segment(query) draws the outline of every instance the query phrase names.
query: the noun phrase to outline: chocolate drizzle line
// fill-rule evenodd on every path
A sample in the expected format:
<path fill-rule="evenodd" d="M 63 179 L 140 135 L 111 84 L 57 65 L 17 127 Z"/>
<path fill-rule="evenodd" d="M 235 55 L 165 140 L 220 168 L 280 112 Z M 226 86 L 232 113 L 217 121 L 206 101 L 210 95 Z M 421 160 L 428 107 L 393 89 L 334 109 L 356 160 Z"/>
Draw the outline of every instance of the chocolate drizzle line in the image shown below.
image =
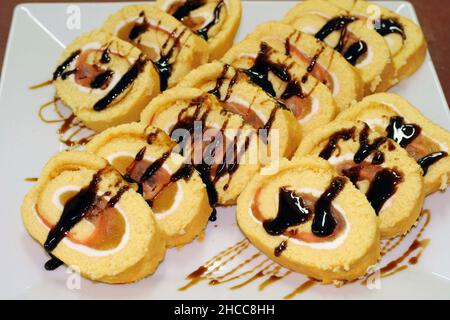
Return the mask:
<path fill-rule="evenodd" d="M 59 123 L 60 125 L 57 131 L 59 137 L 59 141 L 68 147 L 83 146 L 92 139 L 95 133 L 90 130 L 72 113 L 65 115 L 65 111 L 61 109 L 66 106 L 60 103 L 60 99 L 55 97 L 52 101 L 44 104 L 39 108 L 39 117 L 43 122 L 48 124 Z M 52 117 L 50 118 L 47 114 L 50 107 L 52 107 Z"/>
<path fill-rule="evenodd" d="M 199 29 L 194 32 L 207 41 L 209 38 L 208 33 L 211 28 L 219 22 L 221 10 L 224 5 L 225 4 L 223 0 L 220 0 L 214 9 L 213 14 L 213 18 L 210 22 L 200 29 Z"/>
<path fill-rule="evenodd" d="M 441 159 L 448 156 L 448 152 L 438 151 L 440 152 L 435 152 L 428 155 L 418 160 L 417 163 L 419 164 L 423 171 L 423 175 L 426 175 L 428 171 L 429 167 Z"/>
<path fill-rule="evenodd" d="M 387 19 L 383 19 L 375 20 L 374 23 L 374 27 L 375 29 L 380 35 L 385 36 L 390 34 L 395 33 L 399 34 L 403 39 L 404 40 L 406 39 L 406 35 L 404 31 L 403 26 L 393 18 L 389 18 Z"/>
<path fill-rule="evenodd" d="M 353 159 L 356 164 L 360 163 L 364 161 L 370 154 L 378 149 L 381 145 L 387 141 L 387 137 L 379 137 L 375 139 L 371 144 L 368 139 L 370 129 L 368 125 L 364 123 L 364 127 L 359 134 L 359 138 L 360 146 L 358 150 L 355 154 Z M 377 158 L 375 161 L 376 162 L 382 161 L 380 160 L 385 158 L 379 153 L 378 153 Z"/>
<path fill-rule="evenodd" d="M 277 216 L 273 219 L 268 219 L 263 222 L 263 226 L 266 232 L 273 236 L 281 235 L 290 227 L 297 226 L 311 219 L 312 211 L 306 206 L 302 197 L 294 192 L 285 188 L 281 188 L 279 192 L 279 204 Z"/>
<path fill-rule="evenodd" d="M 255 249 L 245 239 L 221 251 L 212 258 L 197 268 L 186 277 L 187 284 L 177 290 L 184 291 L 202 281 L 207 281 L 207 285 L 214 286 L 224 284 L 246 277 L 239 283 L 228 288 L 232 290 L 241 288 L 262 278 L 262 282 L 258 286 L 258 290 L 262 291 L 271 285 L 279 281 L 288 277 L 292 272 L 274 263 L 267 264 L 266 259 L 258 262 L 262 255 Z M 411 243 L 408 247 L 405 243 L 407 238 L 403 235 L 389 240 L 382 240 L 381 254 L 383 266 L 380 270 L 381 277 L 385 278 L 404 270 L 418 263 L 420 258 L 430 241 L 430 239 L 425 239 L 421 238 L 425 229 L 429 223 L 430 219 L 430 214 L 429 210 L 424 210 L 420 216 L 418 221 L 418 225 L 411 229 L 410 234 L 417 230 Z M 302 282 L 293 290 L 282 298 L 286 299 L 291 299 L 319 283 L 313 279 L 309 279 Z M 395 255 L 399 257 L 389 261 L 384 261 L 387 253 L 400 248 L 400 244 L 405 244 L 408 248 L 404 251 L 396 250 Z M 366 286 L 373 274 L 366 274 L 362 280 L 349 281 L 342 285 L 351 284 L 357 282 Z M 291 285 L 294 278 L 289 278 L 284 284 Z M 222 270 L 230 270 L 225 273 Z"/>
<path fill-rule="evenodd" d="M 356 127 L 353 127 L 349 129 L 343 129 L 335 133 L 331 136 L 330 137 L 327 144 L 324 148 L 320 153 L 319 156 L 324 159 L 327 160 L 331 157 L 333 153 L 336 149 L 339 142 L 341 140 L 347 141 L 354 138 Z"/>
<path fill-rule="evenodd" d="M 94 205 L 97 199 L 97 194 L 98 186 L 101 180 L 100 171 L 95 174 L 87 187 L 83 188 L 65 204 L 63 211 L 59 220 L 55 226 L 50 231 L 44 244 L 44 247 L 47 252 L 53 251 L 59 243 L 74 226 L 84 218 L 89 211 Z"/>
<path fill-rule="evenodd" d="M 364 41 L 360 40 L 349 46 L 349 48 L 343 54 L 344 58 L 352 65 L 355 66 L 357 62 L 357 61 L 362 55 L 366 53 L 368 48 L 366 43 Z"/>
<path fill-rule="evenodd" d="M 419 136 L 421 132 L 421 127 L 417 125 L 413 124 L 406 124 L 404 118 L 400 116 L 395 116 L 390 118 L 390 123 L 386 130 L 388 139 L 389 137 L 396 142 L 402 147 L 405 148 Z"/>
<path fill-rule="evenodd" d="M 114 87 L 101 99 L 95 103 L 94 108 L 95 111 L 101 111 L 105 109 L 122 93 L 131 85 L 143 70 L 147 62 L 147 60 L 144 55 L 140 55 L 136 62 L 133 65 L 122 77 Z"/>
<path fill-rule="evenodd" d="M 244 71 L 249 77 L 251 81 L 259 86 L 270 95 L 275 97 L 276 93 L 271 82 L 269 81 L 268 76 L 269 72 L 273 72 L 281 81 L 287 82 L 291 80 L 291 77 L 286 67 L 276 64 L 269 60 L 268 56 L 270 52 L 271 48 L 267 43 L 261 42 L 260 46 L 260 50 L 256 58 L 253 66 L 249 69 Z"/>
<path fill-rule="evenodd" d="M 163 91 L 168 88 L 168 80 L 172 73 L 172 66 L 170 62 L 175 50 L 180 44 L 180 39 L 185 33 L 187 29 L 185 28 L 175 37 L 177 30 L 178 29 L 174 29 L 168 37 L 164 44 L 162 45 L 162 49 L 160 59 L 154 62 L 153 62 L 158 71 L 160 78 L 160 90 Z M 172 38 L 174 39 L 172 45 L 165 54 L 163 52 L 167 47 L 169 42 Z"/>
<path fill-rule="evenodd" d="M 314 217 L 312 223 L 311 230 L 313 234 L 319 237 L 324 237 L 328 236 L 332 234 L 337 224 L 335 219 L 332 214 L 331 207 L 332 202 L 344 188 L 346 182 L 346 178 L 340 177 L 335 177 L 331 182 L 330 186 L 328 187 L 318 200 L 315 205 L 314 213 Z"/>
<path fill-rule="evenodd" d="M 367 199 L 374 209 L 377 214 L 377 216 L 386 201 L 395 193 L 397 189 L 397 185 L 403 181 L 403 175 L 399 171 L 385 168 L 378 172 L 375 176 L 371 183 L 368 191 L 366 194 Z"/>
<path fill-rule="evenodd" d="M 53 254 L 49 253 L 50 259 L 45 263 L 44 268 L 48 271 L 52 271 L 64 264 L 61 260 L 54 256 Z"/>
<path fill-rule="evenodd" d="M 274 250 L 274 255 L 277 257 L 279 257 L 282 253 L 284 251 L 287 249 L 287 244 L 288 244 L 287 240 L 285 240 L 281 242 L 279 246 L 277 246 Z"/>
<path fill-rule="evenodd" d="M 104 89 L 106 88 L 112 79 L 113 75 L 114 75 L 114 71 L 108 69 L 108 70 L 105 71 L 101 73 L 94 78 L 90 84 L 90 87 L 93 89 L 100 89 L 98 88 Z"/>
<path fill-rule="evenodd" d="M 78 50 L 74 52 L 73 52 L 62 64 L 57 67 L 53 74 L 53 80 L 55 80 L 62 75 L 74 60 L 80 55 L 81 51 L 82 50 Z"/>
<path fill-rule="evenodd" d="M 315 35 L 316 38 L 322 41 L 324 41 L 332 32 L 341 30 L 340 36 L 337 45 L 333 48 L 337 51 L 340 52 L 349 63 L 353 65 L 356 65 L 357 60 L 364 54 L 367 52 L 367 45 L 364 41 L 360 40 L 352 44 L 344 51 L 346 46 L 347 28 L 349 24 L 357 20 L 357 18 L 352 16 L 339 16 L 328 21 Z"/>
<path fill-rule="evenodd" d="M 182 21 L 185 17 L 189 16 L 191 12 L 199 8 L 205 4 L 205 0 L 186 0 L 183 4 L 176 9 L 172 14 L 172 16 L 176 18 L 177 20 Z"/>

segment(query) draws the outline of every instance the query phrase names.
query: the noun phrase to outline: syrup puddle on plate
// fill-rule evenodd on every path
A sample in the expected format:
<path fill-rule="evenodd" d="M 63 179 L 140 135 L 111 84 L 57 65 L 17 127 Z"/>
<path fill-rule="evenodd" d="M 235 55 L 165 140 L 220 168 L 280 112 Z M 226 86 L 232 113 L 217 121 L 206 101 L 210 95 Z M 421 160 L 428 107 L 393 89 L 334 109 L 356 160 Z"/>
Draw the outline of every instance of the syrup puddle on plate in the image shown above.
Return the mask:
<path fill-rule="evenodd" d="M 204 281 L 210 286 L 226 285 L 231 290 L 236 290 L 253 283 L 258 282 L 258 290 L 262 291 L 273 284 L 290 276 L 295 276 L 296 274 L 272 261 L 250 244 L 248 240 L 244 239 L 220 252 L 200 266 L 186 277 L 187 283 L 177 290 L 184 291 Z M 371 272 L 360 279 L 343 283 L 336 287 L 341 287 L 358 282 L 363 285 L 367 285 L 374 275 L 378 275 L 381 279 L 392 276 L 418 263 L 421 256 L 431 239 L 423 238 L 423 234 L 430 220 L 431 215 L 429 210 L 423 210 L 415 226 L 405 235 L 388 240 L 381 240 L 381 259 L 378 264 Z M 306 278 L 290 291 L 285 293 L 282 299 L 291 299 L 321 283 L 312 279 Z"/>

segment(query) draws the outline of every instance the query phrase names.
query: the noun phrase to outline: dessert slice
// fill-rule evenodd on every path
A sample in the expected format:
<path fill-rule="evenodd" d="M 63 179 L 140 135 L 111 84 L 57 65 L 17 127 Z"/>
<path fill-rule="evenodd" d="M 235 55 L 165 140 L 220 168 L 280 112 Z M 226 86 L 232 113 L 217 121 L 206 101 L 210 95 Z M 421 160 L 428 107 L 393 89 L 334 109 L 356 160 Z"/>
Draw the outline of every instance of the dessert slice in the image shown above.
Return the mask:
<path fill-rule="evenodd" d="M 401 147 L 405 148 L 411 157 L 415 159 L 422 168 L 425 185 L 425 193 L 428 195 L 440 189 L 445 190 L 449 181 L 450 165 L 450 158 L 448 155 L 450 144 L 450 133 L 432 122 L 428 119 L 405 99 L 395 94 L 389 93 L 379 93 L 365 98 L 355 106 L 348 109 L 338 116 L 338 120 L 360 120 L 365 122 L 373 129 L 397 142 Z"/>
<path fill-rule="evenodd" d="M 141 51 L 130 44 L 104 32 L 93 31 L 78 38 L 65 49 L 53 74 L 53 80 L 56 88 L 56 92 L 63 102 L 71 108 L 77 117 L 83 121 L 88 127 L 96 131 L 101 131 L 107 128 L 118 124 L 136 121 L 145 105 L 159 92 L 159 76 L 153 65 Z"/>
<path fill-rule="evenodd" d="M 177 83 L 191 70 L 208 61 L 208 46 L 206 41 L 192 33 L 189 29 L 173 17 L 158 9 L 158 7 L 151 5 L 131 5 L 123 8 L 114 14 L 110 16 L 103 26 L 103 30 L 112 34 L 123 40 L 128 42 L 137 47 L 151 60 L 158 71 L 160 78 L 160 87 L 161 91 L 173 86 Z"/>
<path fill-rule="evenodd" d="M 364 90 L 363 83 L 357 70 L 345 60 L 345 58 L 319 40 L 308 34 L 300 32 L 290 25 L 278 22 L 270 22 L 259 25 L 247 38 L 267 43 L 272 48 L 289 56 L 302 67 L 307 70 L 307 74 L 301 78 L 304 82 L 311 76 L 317 79 L 328 87 L 332 93 L 339 111 L 351 106 L 355 101 L 359 101 L 363 96 Z"/>
<path fill-rule="evenodd" d="M 135 192 L 116 170 L 109 166 L 106 160 L 87 152 L 72 151 L 59 153 L 50 160 L 43 170 L 37 184 L 26 196 L 22 206 L 22 216 L 25 227 L 32 237 L 38 241 L 53 258 L 46 265 L 46 269 L 52 269 L 62 263 L 72 266 L 76 266 L 83 276 L 95 281 L 111 283 L 127 283 L 141 279 L 154 272 L 165 253 L 165 240 L 157 225 L 151 210 L 140 195 Z"/>
<path fill-rule="evenodd" d="M 157 0 L 157 5 L 164 11 L 168 13 L 180 21 L 198 35 L 207 41 L 209 46 L 209 52 L 211 61 L 222 57 L 225 52 L 231 47 L 236 33 L 239 27 L 241 18 L 241 0 Z"/>
<path fill-rule="evenodd" d="M 291 111 L 280 101 L 265 92 L 258 86 L 251 82 L 247 74 L 243 70 L 237 69 L 228 64 L 222 62 L 216 61 L 205 65 L 194 70 L 185 77 L 180 84 L 180 86 L 190 88 L 197 88 L 216 96 L 223 108 L 230 112 L 241 115 L 244 119 L 256 129 L 263 128 L 268 119 L 272 117 L 271 131 L 278 131 L 279 138 L 279 157 L 291 157 L 298 146 L 301 138 L 301 128 L 296 118 L 296 115 L 304 119 L 307 115 L 301 116 L 302 110 L 300 103 L 296 104 L 296 110 Z M 320 106 L 316 100 L 311 100 L 315 102 L 310 107 L 314 116 L 309 116 L 316 118 L 315 116 Z M 327 117 L 328 113 L 324 110 L 322 117 Z M 331 104 L 330 110 L 334 105 L 330 94 Z M 293 96 L 291 100 L 295 102 L 297 96 Z"/>
<path fill-rule="evenodd" d="M 271 155 L 267 159 L 263 157 L 262 148 L 266 151 L 267 145 L 273 136 L 270 130 L 272 119 L 266 119 L 262 131 L 257 131 L 240 116 L 224 110 L 214 95 L 206 93 L 198 89 L 176 87 L 162 93 L 145 108 L 141 116 L 141 122 L 146 125 L 150 125 L 163 129 L 178 145 L 175 150 L 183 155 L 187 163 L 191 163 L 199 173 L 207 188 L 211 207 L 215 207 L 216 204 L 227 205 L 235 204 L 237 197 L 262 163 L 268 161 Z"/>
<path fill-rule="evenodd" d="M 137 192 L 141 194 L 152 209 L 159 227 L 165 236 L 168 247 L 180 246 L 190 242 L 202 233 L 211 214 L 212 209 L 209 205 L 206 188 L 199 175 L 192 166 L 185 164 L 182 156 L 171 151 L 176 144 L 162 130 L 138 123 L 132 123 L 118 126 L 107 130 L 98 135 L 86 146 L 87 150 L 104 158 L 117 170 L 121 173 L 128 182 L 134 184 Z"/>
<path fill-rule="evenodd" d="M 336 105 L 330 90 L 316 78 L 308 76 L 308 71 L 297 63 L 291 58 L 283 53 L 274 50 L 268 43 L 255 40 L 248 39 L 241 42 L 228 51 L 223 60 L 239 69 L 253 82 L 259 86 L 268 94 L 282 101 L 291 111 L 297 120 L 302 130 L 304 135 L 316 126 L 325 124 L 334 119 L 336 112 Z"/>
<path fill-rule="evenodd" d="M 296 153 L 295 157 L 306 155 L 315 155 L 327 160 L 334 166 L 339 174 L 346 176 L 364 193 L 380 219 L 380 230 L 382 238 L 389 238 L 406 233 L 415 223 L 421 211 L 425 192 L 422 170 L 403 148 L 392 140 L 379 134 L 363 122 L 335 121 L 322 128 L 317 128 L 303 140 Z"/>
<path fill-rule="evenodd" d="M 347 61 L 358 69 L 364 82 L 365 94 L 385 91 L 394 84 L 395 69 L 393 65 L 389 48 L 383 37 L 371 28 L 367 28 L 365 19 L 361 20 L 355 15 L 352 15 L 348 12 L 332 4 L 325 0 L 309 0 L 298 4 L 288 12 L 283 21 L 284 22 L 291 25 L 299 31 L 313 35 L 318 39 L 325 42 L 329 46 L 340 52 Z"/>
<path fill-rule="evenodd" d="M 291 162 L 284 160 L 273 175 L 258 174 L 253 178 L 239 198 L 237 208 L 237 219 L 240 229 L 251 242 L 271 259 L 287 268 L 327 283 L 353 280 L 363 276 L 370 267 L 375 265 L 380 255 L 378 221 L 374 211 L 364 196 L 352 184 L 346 177 L 339 176 L 330 164 L 317 157 L 302 157 Z"/>
<path fill-rule="evenodd" d="M 375 3 L 357 0 L 351 10 L 351 14 L 367 19 L 367 25 L 373 27 L 386 41 L 390 50 L 396 72 L 396 79 L 399 81 L 413 74 L 423 63 L 426 55 L 427 47 L 426 41 L 423 32 L 420 27 L 412 21 L 402 16 Z M 376 18 L 372 18 L 375 14 Z"/>

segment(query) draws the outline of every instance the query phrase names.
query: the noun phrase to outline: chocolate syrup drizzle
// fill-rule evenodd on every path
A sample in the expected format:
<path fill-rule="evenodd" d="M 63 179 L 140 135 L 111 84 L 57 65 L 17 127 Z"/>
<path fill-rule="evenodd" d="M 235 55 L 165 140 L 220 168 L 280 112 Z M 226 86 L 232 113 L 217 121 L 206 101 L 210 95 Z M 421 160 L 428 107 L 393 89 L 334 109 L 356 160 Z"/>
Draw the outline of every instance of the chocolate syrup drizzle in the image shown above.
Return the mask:
<path fill-rule="evenodd" d="M 162 91 L 168 88 L 168 80 L 172 73 L 172 65 L 170 61 L 174 53 L 176 48 L 180 45 L 180 39 L 185 33 L 187 29 L 185 28 L 176 36 L 177 29 L 174 29 L 169 36 L 162 46 L 162 49 L 160 59 L 154 62 L 154 64 L 158 71 L 160 76 L 160 90 Z M 167 47 L 171 38 L 174 38 L 173 43 L 166 53 L 162 53 Z"/>
<path fill-rule="evenodd" d="M 336 177 L 332 180 L 330 185 L 320 197 L 315 205 L 314 216 L 312 223 L 311 230 L 313 234 L 319 237 L 326 237 L 332 234 L 336 227 L 337 223 L 331 212 L 331 206 L 332 202 L 344 188 L 346 182 L 346 178 L 340 177 Z"/>
<path fill-rule="evenodd" d="M 360 40 L 349 46 L 349 47 L 343 54 L 344 58 L 352 65 L 355 66 L 359 57 L 366 53 L 368 49 L 367 45 L 364 41 Z"/>
<path fill-rule="evenodd" d="M 390 124 L 386 129 L 387 137 L 393 140 L 398 143 L 401 147 L 405 148 L 420 135 L 421 131 L 421 127 L 417 125 L 413 124 L 409 124 L 405 123 L 404 118 L 400 116 L 395 116 L 390 118 Z"/>
<path fill-rule="evenodd" d="M 191 12 L 199 8 L 205 4 L 205 0 L 186 0 L 183 4 L 176 9 L 172 14 L 172 16 L 176 18 L 177 20 L 182 21 L 185 17 L 189 16 Z"/>
<path fill-rule="evenodd" d="M 404 40 L 406 39 L 406 35 L 404 31 L 403 27 L 399 22 L 392 18 L 386 18 L 388 19 L 383 19 L 375 20 L 374 23 L 374 27 L 377 32 L 382 36 L 385 36 L 394 33 L 399 34 Z"/>
<path fill-rule="evenodd" d="M 263 226 L 267 233 L 274 236 L 281 235 L 290 227 L 299 225 L 309 220 L 312 215 L 312 210 L 306 206 L 302 197 L 296 193 L 283 187 L 279 192 L 279 204 L 277 216 L 273 219 L 268 219 L 263 222 Z"/>
<path fill-rule="evenodd" d="M 378 214 L 384 204 L 397 190 L 397 185 L 403 181 L 403 175 L 399 170 L 384 168 L 377 172 L 371 182 L 366 196 L 377 214 Z M 377 149 L 385 142 L 390 140 L 386 137 L 378 137 L 373 142 L 369 142 L 368 138 L 370 129 L 365 123 L 363 128 L 359 134 L 359 139 L 360 145 L 358 151 L 354 154 L 353 162 L 357 164 L 363 163 L 369 155 L 373 154 L 372 164 L 377 165 L 384 163 L 385 157 L 383 152 Z M 323 159 L 329 159 L 337 147 L 339 140 L 347 140 L 354 138 L 356 126 L 350 129 L 343 129 L 330 137 L 328 143 L 320 154 Z M 356 185 L 360 178 L 360 174 L 363 168 L 362 164 L 342 170 L 342 174 L 346 176 Z M 401 128 L 397 126 L 396 128 Z"/>
<path fill-rule="evenodd" d="M 334 49 L 342 54 L 347 61 L 353 65 L 356 65 L 357 60 L 365 53 L 367 52 L 367 45 L 364 41 L 360 40 L 350 45 L 344 53 L 345 45 L 348 24 L 349 24 L 357 20 L 357 18 L 352 16 L 339 16 L 328 21 L 315 35 L 316 38 L 322 41 L 324 41 L 332 32 L 341 30 L 340 37 L 338 43 L 334 48 Z"/>
<path fill-rule="evenodd" d="M 365 123 L 363 128 L 359 134 L 359 138 L 360 146 L 357 152 L 355 153 L 353 161 L 358 164 L 362 162 L 371 154 L 375 151 L 377 151 L 377 154 L 375 162 L 379 163 L 381 159 L 384 159 L 384 156 L 382 156 L 381 152 L 377 150 L 381 145 L 387 141 L 387 137 L 379 137 L 375 139 L 371 144 L 368 138 L 370 129 L 368 125 Z"/>
<path fill-rule="evenodd" d="M 207 41 L 209 38 L 208 33 L 211 28 L 219 22 L 222 6 L 223 8 L 225 4 L 223 0 L 222 0 L 220 1 L 219 1 L 214 9 L 213 14 L 213 19 L 207 24 L 203 27 L 194 32 Z"/>
<path fill-rule="evenodd" d="M 94 174 L 93 177 L 88 186 L 81 189 L 78 193 L 68 200 L 58 221 L 54 227 L 48 233 L 47 238 L 44 244 L 44 248 L 49 254 L 51 258 L 45 265 L 45 270 L 54 270 L 64 263 L 54 256 L 51 253 L 74 226 L 87 216 L 91 210 L 95 207 L 99 197 L 97 196 L 98 188 L 101 178 L 101 174 L 106 169 L 102 169 Z M 107 203 L 107 207 L 111 208 L 115 206 L 123 195 L 130 188 L 127 186 L 122 186 L 117 192 Z"/>
<path fill-rule="evenodd" d="M 395 116 L 391 117 L 389 126 L 386 128 L 387 136 L 398 143 L 401 147 L 405 148 L 411 143 L 420 135 L 422 131 L 421 127 L 415 124 L 406 124 L 404 118 L 400 116 Z M 422 167 L 424 177 L 427 174 L 429 167 L 444 157 L 448 156 L 448 153 L 443 151 L 438 151 L 425 156 L 418 160 L 417 163 Z"/>
<path fill-rule="evenodd" d="M 377 215 L 383 206 L 386 201 L 395 193 L 397 189 L 397 185 L 403 181 L 403 175 L 399 171 L 385 168 L 378 172 L 375 176 L 371 183 L 368 191 L 366 194 L 367 199 L 374 209 Z"/>
<path fill-rule="evenodd" d="M 44 247 L 47 252 L 53 251 L 59 243 L 74 226 L 84 218 L 91 208 L 92 209 L 97 199 L 97 194 L 98 186 L 101 180 L 100 172 L 97 172 L 93 177 L 91 181 L 87 187 L 83 188 L 65 204 L 64 209 L 58 222 L 50 231 L 44 244 Z"/>
<path fill-rule="evenodd" d="M 269 58 L 269 54 L 271 49 L 269 45 L 265 42 L 261 42 L 260 46 L 260 50 L 256 58 L 253 66 L 244 72 L 249 76 L 250 80 L 259 86 L 270 95 L 275 97 L 276 93 L 271 82 L 270 82 L 268 78 L 269 72 L 273 73 L 281 80 L 285 82 L 291 81 L 291 76 L 288 71 L 286 67 L 272 62 Z"/>
<path fill-rule="evenodd" d="M 82 50 L 78 50 L 74 52 L 62 63 L 62 64 L 57 67 L 53 74 L 53 78 L 54 82 L 59 77 L 61 77 L 66 70 L 75 59 L 80 55 L 81 51 Z"/>
<path fill-rule="evenodd" d="M 306 222 L 312 218 L 311 232 L 318 237 L 326 237 L 332 234 L 336 227 L 337 223 L 332 214 L 331 207 L 333 201 L 343 189 L 347 180 L 343 177 L 334 177 L 329 186 L 315 203 L 314 211 L 306 205 L 301 195 L 297 194 L 293 191 L 284 188 L 280 188 L 279 195 L 279 204 L 277 216 L 273 219 L 268 219 L 263 222 L 263 227 L 268 234 L 275 236 L 284 234 L 289 227 L 297 226 Z M 275 248 L 275 255 L 282 252 L 286 248 L 286 244 L 283 244 L 284 249 L 279 247 Z"/>
<path fill-rule="evenodd" d="M 118 82 L 105 96 L 95 103 L 94 108 L 95 111 L 101 111 L 105 109 L 122 93 L 131 85 L 143 70 L 147 62 L 147 60 L 144 55 L 140 55 L 136 62 L 133 65 L 122 77 Z"/>
<path fill-rule="evenodd" d="M 426 175 L 428 171 L 429 167 L 441 159 L 448 156 L 448 152 L 438 151 L 440 152 L 435 152 L 428 155 L 418 160 L 417 163 L 419 164 L 423 171 L 423 175 Z"/>
<path fill-rule="evenodd" d="M 320 153 L 319 156 L 324 159 L 327 160 L 331 157 L 333 153 L 336 149 L 340 140 L 349 141 L 347 140 L 353 139 L 356 131 L 356 127 L 353 127 L 349 129 L 345 128 L 331 135 L 326 146 L 324 148 Z"/>
<path fill-rule="evenodd" d="M 94 78 L 90 84 L 90 87 L 93 89 L 100 89 L 98 88 L 104 89 L 106 88 L 112 79 L 114 73 L 115 72 L 109 69 L 101 73 Z"/>

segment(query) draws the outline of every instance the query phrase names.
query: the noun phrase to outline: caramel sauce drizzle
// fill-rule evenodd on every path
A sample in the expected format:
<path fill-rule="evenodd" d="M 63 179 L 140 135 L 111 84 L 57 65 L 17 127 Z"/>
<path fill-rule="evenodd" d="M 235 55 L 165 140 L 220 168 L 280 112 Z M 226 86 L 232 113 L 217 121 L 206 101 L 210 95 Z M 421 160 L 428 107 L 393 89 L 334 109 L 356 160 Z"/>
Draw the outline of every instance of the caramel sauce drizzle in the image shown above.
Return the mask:
<path fill-rule="evenodd" d="M 244 239 L 220 252 L 186 277 L 189 282 L 178 290 L 184 291 L 197 284 L 203 281 L 207 281 L 208 285 L 213 286 L 224 284 L 236 281 L 237 283 L 229 287 L 230 290 L 235 290 L 246 286 L 259 280 L 262 280 L 258 285 L 258 291 L 262 291 L 271 285 L 291 275 L 296 275 L 296 273 L 289 270 L 268 259 L 251 245 L 248 240 Z M 415 227 L 410 230 L 408 234 L 402 235 L 392 239 L 382 241 L 381 246 L 381 256 L 384 262 L 388 253 L 394 254 L 394 249 L 396 257 L 386 261 L 379 270 L 381 278 L 385 278 L 407 269 L 411 266 L 417 264 L 431 239 L 422 239 L 423 234 L 430 221 L 431 215 L 430 211 L 426 209 L 421 214 Z M 306 279 L 308 280 L 303 280 L 295 289 L 283 296 L 283 299 L 291 299 L 322 283 L 311 278 Z M 342 286 L 358 282 L 363 285 L 366 285 L 369 278 L 372 274 L 367 274 L 361 279 L 343 283 Z M 416 233 L 410 245 L 404 250 L 398 249 L 414 231 Z M 240 261 L 238 257 L 246 257 Z M 239 262 L 232 265 L 237 259 Z M 223 270 L 229 270 L 224 273 Z M 237 281 L 242 278 L 240 282 Z"/>
<path fill-rule="evenodd" d="M 79 119 L 62 104 L 60 98 L 55 97 L 54 99 L 40 106 L 38 114 L 41 121 L 48 124 L 60 124 L 57 132 L 59 136 L 59 141 L 69 148 L 74 148 L 82 146 L 89 142 L 95 135 L 95 132 L 87 128 L 80 119 Z"/>

